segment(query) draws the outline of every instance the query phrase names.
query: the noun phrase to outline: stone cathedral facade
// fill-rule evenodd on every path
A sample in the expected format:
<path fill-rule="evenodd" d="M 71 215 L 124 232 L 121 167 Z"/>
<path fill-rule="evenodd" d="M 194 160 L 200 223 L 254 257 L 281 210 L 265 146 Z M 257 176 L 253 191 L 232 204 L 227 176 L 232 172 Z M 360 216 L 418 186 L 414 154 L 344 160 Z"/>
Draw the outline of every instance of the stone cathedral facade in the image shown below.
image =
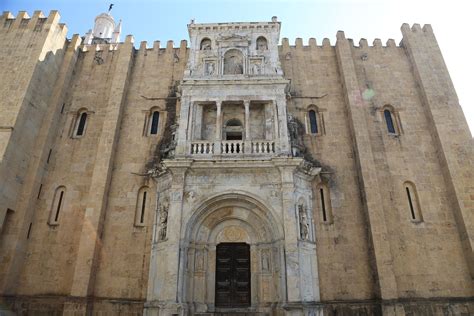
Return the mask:
<path fill-rule="evenodd" d="M 474 315 L 474 181 L 473 142 L 431 26 L 402 25 L 402 43 L 361 40 L 357 45 L 338 31 L 336 43 L 296 40 L 295 46 L 280 37 L 281 24 L 275 16 L 268 22 L 188 24 L 189 40 L 174 48 L 173 42 L 134 45 L 132 35 L 120 41 L 121 23 L 116 23 L 108 11 L 96 17 L 95 27 L 83 37 L 66 38 L 67 29 L 54 10 L 47 17 L 37 10 L 33 15 L 4 13 L 0 21 L 0 314 L 37 315 L 457 315 Z"/>

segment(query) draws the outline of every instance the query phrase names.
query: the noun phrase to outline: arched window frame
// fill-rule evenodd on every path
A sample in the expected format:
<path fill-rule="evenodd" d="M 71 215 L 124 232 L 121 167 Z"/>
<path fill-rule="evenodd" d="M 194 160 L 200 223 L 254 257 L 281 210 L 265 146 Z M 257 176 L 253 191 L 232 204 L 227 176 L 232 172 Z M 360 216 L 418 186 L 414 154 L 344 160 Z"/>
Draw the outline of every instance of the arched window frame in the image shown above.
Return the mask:
<path fill-rule="evenodd" d="M 162 122 L 164 118 L 164 112 L 160 111 L 161 110 L 157 107 L 152 107 L 148 112 L 147 110 L 145 116 L 144 135 L 147 136 L 151 136 L 153 137 L 161 135 L 162 127 Z M 159 113 L 158 114 L 158 122 L 156 134 L 152 134 L 153 121 L 153 117 L 155 112 Z"/>
<path fill-rule="evenodd" d="M 409 217 L 411 221 L 416 223 L 423 222 L 423 218 L 418 193 L 416 187 L 414 183 L 410 181 L 405 181 L 403 184 L 403 195 L 405 198 L 406 204 L 405 202 L 406 207 L 404 209 L 408 210 Z"/>
<path fill-rule="evenodd" d="M 148 186 L 142 186 L 138 191 L 137 195 L 135 215 L 134 225 L 138 227 L 142 227 L 145 226 L 146 218 L 149 212 L 148 212 L 150 205 L 150 190 Z"/>
<path fill-rule="evenodd" d="M 318 207 L 319 218 L 321 219 L 321 223 L 326 224 L 333 224 L 333 215 L 331 199 L 329 187 L 328 183 L 320 182 L 316 187 L 316 199 Z"/>
<path fill-rule="evenodd" d="M 212 40 L 210 38 L 206 37 L 205 37 L 201 39 L 200 44 L 200 50 L 212 50 Z M 210 46 L 209 45 L 209 49 L 207 49 L 204 47 L 203 46 L 205 42 L 209 42 Z"/>
<path fill-rule="evenodd" d="M 85 136 L 90 119 L 91 115 L 89 114 L 93 113 L 89 111 L 85 108 L 82 108 L 76 112 L 73 122 L 72 138 L 81 138 Z M 84 124 L 82 128 L 82 132 L 83 133 L 79 134 L 79 128 L 81 124 L 81 120 L 84 115 L 85 115 L 85 119 Z"/>
<path fill-rule="evenodd" d="M 305 129 L 307 134 L 316 136 L 320 136 L 325 134 L 325 126 L 324 121 L 323 110 L 321 109 L 317 106 L 313 104 L 312 104 L 307 107 L 307 109 L 305 115 Z M 313 132 L 312 127 L 311 117 L 310 112 L 313 110 L 316 116 L 316 124 L 317 128 L 316 133 Z"/>
<path fill-rule="evenodd" d="M 262 38 L 265 42 L 265 49 L 262 50 L 268 50 L 268 42 L 267 38 L 263 36 L 259 36 L 256 40 L 255 44 L 255 48 L 258 52 L 258 50 L 263 51 L 261 50 L 260 50 L 258 46 L 259 40 L 262 40 Z"/>
<path fill-rule="evenodd" d="M 385 132 L 389 135 L 396 136 L 400 136 L 402 131 L 402 127 L 400 118 L 399 111 L 395 109 L 392 105 L 388 105 L 383 106 L 380 111 L 383 124 L 384 124 L 384 128 Z M 387 120 L 386 113 L 390 113 L 390 116 L 394 130 L 392 131 L 389 130 L 389 125 Z"/>
<path fill-rule="evenodd" d="M 59 225 L 59 220 L 63 209 L 64 209 L 66 193 L 66 187 L 64 186 L 60 186 L 58 187 L 57 187 L 54 193 L 51 205 L 50 214 L 48 221 L 48 224 L 52 226 Z"/>
<path fill-rule="evenodd" d="M 241 120 L 237 118 L 231 118 L 224 123 L 223 130 L 223 139 L 226 140 L 227 138 L 228 133 L 240 133 L 241 137 L 241 140 L 244 140 L 244 126 Z"/>

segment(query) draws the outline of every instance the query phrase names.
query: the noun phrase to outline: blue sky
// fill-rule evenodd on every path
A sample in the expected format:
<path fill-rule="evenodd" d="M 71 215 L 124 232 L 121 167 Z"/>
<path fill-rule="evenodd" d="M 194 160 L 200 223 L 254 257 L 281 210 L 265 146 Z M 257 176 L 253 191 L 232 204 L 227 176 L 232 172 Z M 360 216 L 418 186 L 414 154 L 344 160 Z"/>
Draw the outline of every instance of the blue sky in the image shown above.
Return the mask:
<path fill-rule="evenodd" d="M 75 33 L 83 34 L 93 26 L 95 16 L 101 12 L 106 11 L 110 3 L 115 3 L 112 14 L 115 18 L 123 20 L 123 34 L 134 34 L 137 47 L 140 41 L 147 41 L 150 47 L 155 40 L 160 40 L 163 47 L 167 40 L 174 40 L 177 46 L 181 39 L 188 39 L 186 24 L 193 18 L 199 23 L 237 21 L 269 21 L 275 14 L 282 23 L 281 37 L 288 37 L 293 44 L 296 37 L 302 37 L 305 45 L 309 37 L 315 37 L 319 45 L 326 36 L 334 45 L 336 32 L 342 30 L 357 43 L 360 38 L 367 38 L 370 44 L 374 38 L 381 38 L 384 44 L 391 37 L 398 43 L 401 39 L 400 27 L 402 23 L 432 24 L 433 28 L 452 78 L 472 133 L 474 129 L 474 98 L 471 74 L 474 74 L 474 60 L 472 53 L 474 46 L 472 36 L 472 11 L 467 0 L 453 0 L 449 1 L 433 0 L 300 0 L 168 0 L 57 0 L 0 0 L 0 11 L 12 11 L 15 16 L 19 10 L 25 10 L 31 15 L 34 10 L 41 10 L 46 14 L 53 9 L 60 10 L 61 21 L 67 24 L 70 36 Z"/>

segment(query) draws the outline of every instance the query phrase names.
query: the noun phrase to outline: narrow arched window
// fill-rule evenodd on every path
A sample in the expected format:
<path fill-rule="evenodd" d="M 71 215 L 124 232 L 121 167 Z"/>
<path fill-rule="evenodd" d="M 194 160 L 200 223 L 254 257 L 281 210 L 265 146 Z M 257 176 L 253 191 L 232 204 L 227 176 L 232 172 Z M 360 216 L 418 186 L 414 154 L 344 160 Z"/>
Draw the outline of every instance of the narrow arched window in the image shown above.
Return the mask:
<path fill-rule="evenodd" d="M 310 123 L 310 128 L 311 134 L 317 134 L 318 132 L 318 127 L 317 116 L 316 111 L 312 110 L 310 110 L 308 114 Z"/>
<path fill-rule="evenodd" d="M 48 221 L 50 225 L 57 225 L 59 222 L 59 216 L 62 208 L 64 204 L 65 192 L 66 190 L 64 186 L 59 186 L 56 190 L 53 197 L 53 201 L 51 207 L 50 216 Z"/>
<path fill-rule="evenodd" d="M 332 223 L 333 219 L 332 213 L 331 202 L 328 188 L 326 184 L 320 184 L 317 188 L 317 194 L 319 202 L 319 206 L 321 214 L 321 218 L 323 223 L 328 224 Z"/>
<path fill-rule="evenodd" d="M 140 188 L 140 190 L 138 191 L 136 207 L 135 222 L 135 226 L 144 226 L 148 205 L 149 195 L 149 188 L 145 186 L 145 187 Z"/>
<path fill-rule="evenodd" d="M 406 182 L 405 181 L 404 186 L 407 202 L 407 209 L 409 210 L 410 218 L 413 221 L 419 222 L 422 221 L 422 217 L 420 205 L 418 195 L 415 186 L 412 182 Z"/>
<path fill-rule="evenodd" d="M 87 114 L 88 113 L 84 112 L 80 114 L 77 127 L 76 136 L 82 136 L 84 135 L 87 118 Z"/>
<path fill-rule="evenodd" d="M 384 109 L 384 115 L 387 127 L 388 132 L 394 134 L 396 134 L 396 131 L 395 127 L 392 113 L 390 110 L 386 109 L 385 111 Z"/>
<path fill-rule="evenodd" d="M 159 117 L 160 115 L 159 111 L 153 111 L 151 116 L 150 133 L 151 135 L 155 135 L 158 134 L 159 121 Z"/>

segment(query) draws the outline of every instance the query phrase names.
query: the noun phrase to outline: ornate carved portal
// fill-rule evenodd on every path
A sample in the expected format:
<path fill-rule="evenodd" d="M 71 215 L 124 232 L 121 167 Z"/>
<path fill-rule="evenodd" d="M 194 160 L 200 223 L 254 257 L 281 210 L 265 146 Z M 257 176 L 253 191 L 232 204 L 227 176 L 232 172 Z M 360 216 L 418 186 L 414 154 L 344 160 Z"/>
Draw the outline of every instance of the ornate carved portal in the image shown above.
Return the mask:
<path fill-rule="evenodd" d="M 283 245 L 280 238 L 281 234 L 274 219 L 269 210 L 264 210 L 241 197 L 237 199 L 225 199 L 218 203 L 213 203 L 212 207 L 196 213 L 195 218 L 191 218 L 188 225 L 187 240 L 187 265 L 186 278 L 184 286 L 186 290 L 186 301 L 193 302 L 194 313 L 214 311 L 220 308 L 243 308 L 260 306 L 276 302 L 283 296 L 284 288 L 281 275 L 283 260 Z"/>

